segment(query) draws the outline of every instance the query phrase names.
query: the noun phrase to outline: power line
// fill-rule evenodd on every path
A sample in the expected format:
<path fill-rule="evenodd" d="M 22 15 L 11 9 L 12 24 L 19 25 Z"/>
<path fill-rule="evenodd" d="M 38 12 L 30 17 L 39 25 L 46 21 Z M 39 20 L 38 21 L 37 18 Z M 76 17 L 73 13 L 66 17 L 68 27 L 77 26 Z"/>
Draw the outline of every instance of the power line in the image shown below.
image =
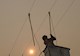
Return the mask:
<path fill-rule="evenodd" d="M 42 22 L 40 26 L 43 24 Z M 39 26 L 39 29 L 38 30 L 41 28 Z M 49 9 L 52 10 L 52 9 L 53 8 Z M 44 19 L 43 22 L 45 21 Z M 56 3 L 55 2 L 55 4 L 56 4 Z M 45 18 L 46 18 L 46 17 L 45 16 Z M 38 32 L 39 31 L 37 31 L 37 32 Z"/>
<path fill-rule="evenodd" d="M 55 0 L 50 9 L 48 10 L 51 11 L 56 4 L 58 0 Z"/>
<path fill-rule="evenodd" d="M 40 25 L 38 29 L 37 28 L 37 32 L 34 34 L 37 35 L 35 34 L 39 31 L 41 27 L 44 23 L 44 21 L 45 21 L 48 14 L 46 14 L 46 15 L 43 19 L 43 20 Z M 55 0 L 50 9 L 48 10 L 51 11 L 57 2 L 57 0 Z M 52 1 L 51 0 L 51 2 L 52 2 Z"/>
<path fill-rule="evenodd" d="M 34 0 L 31 7 L 30 6 L 30 10 L 28 14 L 29 18 L 29 20 L 31 28 L 33 40 L 34 47 L 35 45 L 35 40 L 36 39 L 37 44 L 38 44 L 39 49 L 40 51 L 40 47 L 38 42 L 36 38 L 35 39 L 34 38 L 35 37 L 34 34 L 31 21 L 30 17 L 30 13 L 36 1 L 37 0 Z M 23 56 L 24 50 L 22 53 L 22 56 Z"/>
<path fill-rule="evenodd" d="M 48 15 L 46 15 L 42 22 L 37 30 L 37 31 L 34 35 L 34 37 L 44 22 L 47 16 Z M 38 45 L 40 52 L 41 53 L 40 47 L 38 42 L 35 36 L 35 39 Z M 23 52 L 22 55 L 24 52 L 23 50 Z M 56 1 L 57 0 L 55 0 L 55 1 Z M 35 2 L 34 1 L 34 3 L 35 3 Z M 53 4 L 53 6 L 54 6 L 54 5 Z M 33 7 L 33 6 L 32 5 L 32 7 Z M 50 8 L 50 10 L 51 10 L 51 9 Z M 31 11 L 31 10 L 30 9 L 30 11 Z"/>
<path fill-rule="evenodd" d="M 60 22 L 61 22 L 63 18 L 69 10 L 74 3 L 76 1 L 74 0 L 72 2 L 68 7 L 64 13 L 60 18 L 55 27 L 57 27 Z"/>
<path fill-rule="evenodd" d="M 48 15 L 46 15 L 42 22 L 37 30 L 37 31 L 34 35 L 34 33 L 33 31 L 34 37 L 44 22 L 47 16 Z M 51 11 L 52 9 L 52 7 L 54 7 L 57 1 L 58 0 L 55 0 L 55 1 L 52 6 L 49 10 Z M 40 48 L 40 47 L 38 42 L 35 36 L 35 39 L 38 45 L 40 51 Z M 32 8 L 30 8 L 30 10 L 29 13 L 33 7 L 34 4 L 36 0 L 33 2 Z M 23 52 L 24 54 L 24 51 Z M 42 52 L 40 52 L 40 53 L 41 53 Z"/>
<path fill-rule="evenodd" d="M 11 50 L 9 54 L 9 56 L 10 56 L 10 55 L 14 48 L 17 42 L 22 31 L 25 24 L 27 20 L 26 18 L 21 28 L 19 33 L 16 38 L 16 40 L 15 40 Z"/>
<path fill-rule="evenodd" d="M 31 21 L 30 14 L 29 12 L 28 17 L 29 15 L 29 20 L 31 28 L 32 35 L 33 39 L 33 43 L 35 47 L 35 40 L 37 41 L 36 42 L 39 48 L 40 53 L 41 51 L 39 43 L 36 38 L 34 34 L 34 33 Z M 35 39 L 34 39 L 34 38 L 35 38 Z"/>
<path fill-rule="evenodd" d="M 41 26 L 43 25 L 45 20 L 47 19 L 45 18 L 49 15 L 47 13 L 44 18 L 43 19 L 43 20 L 40 25 L 38 29 L 37 29 L 37 32 L 35 34 L 39 31 L 38 30 L 40 30 Z M 55 0 L 53 4 L 52 4 L 50 9 L 48 10 L 51 11 L 57 2 L 57 0 Z M 52 2 L 54 0 L 50 1 Z"/>
<path fill-rule="evenodd" d="M 68 11 L 75 1 L 76 0 L 73 0 L 69 7 L 67 9 L 61 17 L 57 24 L 56 23 L 56 28 L 60 22 Z M 52 18 L 51 18 L 53 30 L 54 30 L 54 36 L 56 37 L 55 29 L 53 25 L 54 25 L 53 22 Z M 56 39 L 56 43 L 57 45 L 57 41 Z"/>
<path fill-rule="evenodd" d="M 44 23 L 44 21 L 45 21 L 47 16 L 49 15 L 47 14 L 46 14 L 41 23 L 38 29 L 37 28 L 37 32 L 35 34 L 39 31 L 41 27 Z M 56 2 L 54 2 L 49 10 L 50 11 L 51 11 L 57 2 L 57 0 L 54 1 Z M 52 2 L 52 1 L 51 0 L 51 2 Z"/>
<path fill-rule="evenodd" d="M 38 29 L 37 28 L 37 32 L 34 34 L 35 36 L 38 31 L 39 29 L 40 31 L 41 26 L 42 26 L 48 14 L 47 13 L 43 20 Z M 52 7 L 54 7 L 57 1 L 58 0 L 55 0 L 55 1 L 52 6 L 49 10 L 51 11 L 52 9 Z M 42 53 L 43 52 L 40 52 L 40 56 Z M 37 43 L 38 43 L 38 42 L 37 41 Z"/>
<path fill-rule="evenodd" d="M 31 27 L 33 39 L 33 42 L 35 46 L 35 41 L 36 39 L 36 41 L 38 45 L 40 51 L 40 47 L 38 42 L 35 36 L 34 36 L 33 27 L 32 29 L 32 25 Z M 30 9 L 30 13 L 32 9 L 34 4 L 35 4 L 36 0 L 34 0 L 34 1 Z M 57 0 L 55 0 L 55 1 L 52 6 L 54 6 Z M 29 19 L 30 23 L 31 24 L 31 19 Z M 51 7 L 50 11 L 52 9 Z M 35 39 L 34 41 L 34 37 L 35 37 Z M 40 28 L 39 27 L 39 29 L 40 29 Z"/>
<path fill-rule="evenodd" d="M 34 4 L 35 4 L 36 0 L 34 0 L 31 7 L 30 8 L 29 14 L 33 8 Z"/>
<path fill-rule="evenodd" d="M 36 42 L 39 48 L 40 53 L 41 51 L 40 46 L 34 34 L 34 33 L 31 21 L 30 16 L 30 14 L 28 14 L 30 23 L 31 29 L 33 39 L 33 43 L 35 47 L 35 39 L 36 41 Z M 22 56 L 23 56 L 25 49 L 24 49 L 22 53 Z M 31 41 L 30 41 L 28 45 L 29 45 Z"/>
<path fill-rule="evenodd" d="M 34 0 L 31 7 L 30 6 L 30 10 L 28 14 L 29 18 L 30 26 L 31 26 L 32 36 L 34 47 L 35 45 L 34 34 L 31 21 L 30 17 L 30 13 L 36 1 L 37 0 Z"/>
<path fill-rule="evenodd" d="M 44 22 L 48 14 L 46 14 L 46 15 L 42 22 L 37 30 L 37 32 L 33 35 L 37 35 L 36 34 L 38 31 L 38 29 L 39 31 Z M 51 11 L 52 9 L 52 7 L 54 7 L 57 1 L 58 0 L 55 0 L 55 1 L 49 10 Z"/>
<path fill-rule="evenodd" d="M 10 56 L 10 55 L 16 44 L 18 39 L 19 39 L 19 37 L 22 31 L 27 19 L 26 18 L 22 26 L 18 35 L 17 36 L 16 40 L 15 40 L 11 50 L 9 54 L 9 56 Z M 36 0 L 34 0 L 29 12 L 31 11 Z"/>

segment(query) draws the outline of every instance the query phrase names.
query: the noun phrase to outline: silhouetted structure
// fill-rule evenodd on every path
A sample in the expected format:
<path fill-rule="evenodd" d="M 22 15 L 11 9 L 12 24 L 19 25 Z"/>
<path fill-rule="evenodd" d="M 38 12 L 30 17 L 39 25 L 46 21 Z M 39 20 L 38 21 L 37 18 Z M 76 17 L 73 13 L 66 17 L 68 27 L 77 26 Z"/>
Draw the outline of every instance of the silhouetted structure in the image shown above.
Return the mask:
<path fill-rule="evenodd" d="M 46 56 L 70 56 L 70 51 L 69 53 L 70 49 L 69 48 L 58 46 L 54 45 L 53 41 L 57 39 L 56 38 L 50 34 L 51 38 L 47 38 L 47 36 L 45 34 L 42 38 L 44 41 L 45 46 L 46 45 L 45 49 L 43 51 L 45 55 Z"/>

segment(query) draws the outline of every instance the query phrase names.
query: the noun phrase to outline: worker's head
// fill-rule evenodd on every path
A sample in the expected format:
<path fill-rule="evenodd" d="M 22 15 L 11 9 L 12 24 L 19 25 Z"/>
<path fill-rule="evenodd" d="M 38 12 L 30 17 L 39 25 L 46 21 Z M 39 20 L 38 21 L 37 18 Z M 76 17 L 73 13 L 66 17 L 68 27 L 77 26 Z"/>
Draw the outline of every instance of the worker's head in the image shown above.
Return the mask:
<path fill-rule="evenodd" d="M 43 40 L 45 45 L 49 44 L 48 43 L 48 39 L 46 35 L 45 34 L 42 38 Z"/>
<path fill-rule="evenodd" d="M 47 40 L 48 39 L 46 35 L 45 34 L 42 38 L 43 40 Z"/>

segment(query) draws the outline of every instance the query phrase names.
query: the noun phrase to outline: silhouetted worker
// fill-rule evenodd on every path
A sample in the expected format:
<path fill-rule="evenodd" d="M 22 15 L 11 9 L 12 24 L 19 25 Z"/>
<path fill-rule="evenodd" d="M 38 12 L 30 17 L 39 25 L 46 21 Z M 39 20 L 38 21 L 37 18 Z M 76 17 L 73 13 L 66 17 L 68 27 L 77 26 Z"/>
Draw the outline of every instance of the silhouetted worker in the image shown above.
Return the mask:
<path fill-rule="evenodd" d="M 53 41 L 57 39 L 53 36 L 51 35 L 53 34 L 50 34 L 51 38 L 47 38 L 47 36 L 45 35 L 41 38 L 44 40 L 44 44 L 47 46 L 52 45 L 54 45 Z"/>
<path fill-rule="evenodd" d="M 70 56 L 70 51 L 69 53 L 70 49 L 71 48 L 61 47 L 63 46 L 58 46 L 54 45 L 54 42 L 53 41 L 57 39 L 53 36 L 51 35 L 53 34 L 50 34 L 51 38 L 48 38 L 45 34 L 42 38 L 43 40 L 45 45 L 46 45 L 45 49 L 43 51 L 45 56 Z"/>

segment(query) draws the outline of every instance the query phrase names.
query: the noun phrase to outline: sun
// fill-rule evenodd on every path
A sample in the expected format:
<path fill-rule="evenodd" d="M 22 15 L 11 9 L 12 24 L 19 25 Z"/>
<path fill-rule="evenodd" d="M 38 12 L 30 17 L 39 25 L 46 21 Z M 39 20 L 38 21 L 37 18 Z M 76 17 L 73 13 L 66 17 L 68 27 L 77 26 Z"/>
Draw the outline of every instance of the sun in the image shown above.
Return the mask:
<path fill-rule="evenodd" d="M 30 49 L 29 52 L 29 54 L 34 54 L 34 50 Z"/>

